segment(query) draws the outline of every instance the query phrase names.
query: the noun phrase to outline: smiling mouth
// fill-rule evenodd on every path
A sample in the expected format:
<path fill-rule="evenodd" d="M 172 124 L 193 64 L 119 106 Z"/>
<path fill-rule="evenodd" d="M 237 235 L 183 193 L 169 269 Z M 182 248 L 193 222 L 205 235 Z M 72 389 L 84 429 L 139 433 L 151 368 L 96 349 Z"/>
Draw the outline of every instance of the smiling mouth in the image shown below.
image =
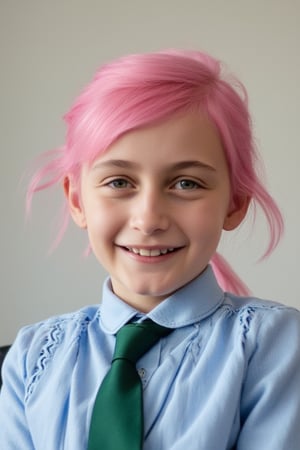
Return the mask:
<path fill-rule="evenodd" d="M 170 253 L 172 253 L 178 249 L 173 248 L 157 249 L 136 248 L 132 247 L 124 247 L 126 250 L 137 255 L 151 257 L 156 257 Z"/>

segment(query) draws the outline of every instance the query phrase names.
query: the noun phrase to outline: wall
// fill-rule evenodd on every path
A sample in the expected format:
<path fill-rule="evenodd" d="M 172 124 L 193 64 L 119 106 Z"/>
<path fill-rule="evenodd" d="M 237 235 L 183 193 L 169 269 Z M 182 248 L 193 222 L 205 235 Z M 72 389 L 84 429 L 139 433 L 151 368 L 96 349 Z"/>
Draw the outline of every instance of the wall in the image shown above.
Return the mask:
<path fill-rule="evenodd" d="M 87 242 L 84 233 L 71 226 L 61 246 L 50 257 L 47 252 L 54 237 L 58 211 L 62 195 L 61 190 L 39 195 L 34 200 L 32 218 L 25 224 L 24 199 L 26 172 L 36 155 L 60 144 L 65 136 L 61 117 L 80 90 L 90 79 L 98 66 L 103 62 L 123 54 L 173 47 L 183 47 L 203 49 L 226 61 L 231 69 L 241 78 L 248 88 L 256 135 L 267 169 L 269 188 L 283 210 L 286 221 L 286 234 L 277 251 L 268 260 L 258 264 L 257 259 L 262 253 L 266 240 L 264 225 L 260 222 L 251 234 L 248 226 L 231 237 L 226 235 L 223 251 L 256 295 L 277 300 L 299 307 L 298 278 L 299 231 L 300 226 L 299 195 L 300 140 L 299 136 L 300 74 L 300 3 L 296 0 L 255 0 L 251 1 L 191 0 L 137 1 L 55 0 L 48 2 L 33 0 L 20 1 L 10 0 L 0 5 L 1 93 L 0 111 L 1 205 L 1 293 L 0 344 L 11 342 L 20 327 L 51 315 L 76 309 L 85 304 L 100 302 L 101 296 L 101 284 L 105 275 L 92 256 L 85 260 L 82 255 Z"/>

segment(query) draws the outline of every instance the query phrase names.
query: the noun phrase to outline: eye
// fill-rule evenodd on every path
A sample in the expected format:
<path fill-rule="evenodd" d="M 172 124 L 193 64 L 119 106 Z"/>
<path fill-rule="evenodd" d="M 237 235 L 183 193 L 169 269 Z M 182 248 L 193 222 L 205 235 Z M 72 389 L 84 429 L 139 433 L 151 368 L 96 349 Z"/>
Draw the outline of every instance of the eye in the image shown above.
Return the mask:
<path fill-rule="evenodd" d="M 110 187 L 114 189 L 124 189 L 132 187 L 132 184 L 127 180 L 123 178 L 119 178 L 112 180 L 106 184 Z"/>
<path fill-rule="evenodd" d="M 194 190 L 200 188 L 200 184 L 195 181 L 188 179 L 184 179 L 177 181 L 174 186 L 175 189 L 184 190 Z"/>

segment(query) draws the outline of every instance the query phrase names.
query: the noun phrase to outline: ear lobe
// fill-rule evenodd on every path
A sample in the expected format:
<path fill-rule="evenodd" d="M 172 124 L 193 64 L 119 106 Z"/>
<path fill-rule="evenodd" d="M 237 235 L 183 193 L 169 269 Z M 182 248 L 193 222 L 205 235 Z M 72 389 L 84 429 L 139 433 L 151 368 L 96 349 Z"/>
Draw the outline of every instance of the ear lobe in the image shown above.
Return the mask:
<path fill-rule="evenodd" d="M 247 196 L 244 197 L 240 198 L 239 198 L 234 209 L 229 212 L 224 221 L 223 228 L 224 230 L 229 231 L 230 231 L 238 227 L 241 223 L 245 217 L 251 200 L 251 198 Z"/>
<path fill-rule="evenodd" d="M 69 207 L 70 213 L 75 223 L 81 228 L 87 228 L 86 220 L 83 208 L 82 207 L 80 199 L 80 195 L 78 187 L 70 176 L 64 177 L 63 186 L 64 191 Z"/>

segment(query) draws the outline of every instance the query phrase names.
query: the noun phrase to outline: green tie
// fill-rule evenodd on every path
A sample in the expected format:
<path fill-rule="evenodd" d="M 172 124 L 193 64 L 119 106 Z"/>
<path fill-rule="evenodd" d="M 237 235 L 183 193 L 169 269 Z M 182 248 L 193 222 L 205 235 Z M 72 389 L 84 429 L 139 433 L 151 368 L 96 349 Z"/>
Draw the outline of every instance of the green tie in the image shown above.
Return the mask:
<path fill-rule="evenodd" d="M 92 415 L 89 437 L 88 450 L 141 450 L 143 445 L 143 402 L 141 381 L 135 367 L 137 360 L 151 348 L 160 338 L 169 334 L 172 330 L 148 320 L 141 323 L 128 324 L 122 327 L 117 334 L 114 354 L 111 367 L 101 385 L 96 398 Z"/>

